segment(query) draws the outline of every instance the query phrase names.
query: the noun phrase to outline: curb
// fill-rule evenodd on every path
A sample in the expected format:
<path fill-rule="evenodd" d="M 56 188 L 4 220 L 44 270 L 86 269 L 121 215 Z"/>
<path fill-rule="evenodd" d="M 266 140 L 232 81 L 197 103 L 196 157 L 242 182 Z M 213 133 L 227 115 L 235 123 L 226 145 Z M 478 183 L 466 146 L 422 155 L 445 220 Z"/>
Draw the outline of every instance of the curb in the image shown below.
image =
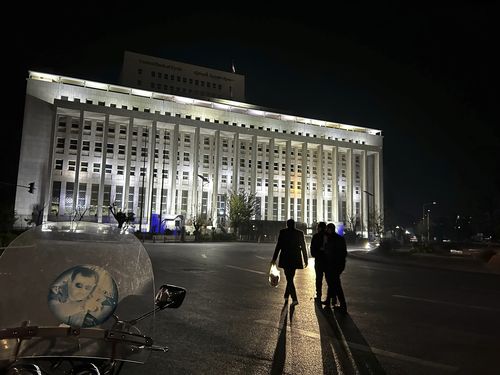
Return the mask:
<path fill-rule="evenodd" d="M 500 270 L 494 269 L 470 267 L 465 267 L 460 265 L 454 266 L 455 265 L 433 264 L 425 263 L 417 261 L 405 261 L 389 259 L 386 257 L 375 255 L 364 255 L 358 254 L 353 251 L 348 253 L 348 257 L 361 260 L 378 263 L 398 265 L 413 267 L 417 267 L 431 269 L 439 269 L 443 270 L 464 272 L 484 274 L 496 275 L 500 276 Z"/>

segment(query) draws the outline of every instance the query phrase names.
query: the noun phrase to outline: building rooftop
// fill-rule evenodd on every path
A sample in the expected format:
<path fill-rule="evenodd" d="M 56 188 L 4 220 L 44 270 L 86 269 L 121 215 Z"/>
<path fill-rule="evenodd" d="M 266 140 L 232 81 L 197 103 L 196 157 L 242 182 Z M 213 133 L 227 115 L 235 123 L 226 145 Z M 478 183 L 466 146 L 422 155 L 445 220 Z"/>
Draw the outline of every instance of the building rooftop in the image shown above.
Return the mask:
<path fill-rule="evenodd" d="M 185 104 L 215 109 L 230 112 L 273 119 L 323 127 L 332 128 L 382 136 L 381 130 L 334 122 L 314 119 L 282 113 L 252 104 L 217 98 L 210 98 L 205 100 L 133 88 L 123 86 L 92 81 L 82 79 L 32 71 L 29 71 L 29 79 L 58 83 L 129 95 L 153 99 L 168 101 L 181 104 Z"/>

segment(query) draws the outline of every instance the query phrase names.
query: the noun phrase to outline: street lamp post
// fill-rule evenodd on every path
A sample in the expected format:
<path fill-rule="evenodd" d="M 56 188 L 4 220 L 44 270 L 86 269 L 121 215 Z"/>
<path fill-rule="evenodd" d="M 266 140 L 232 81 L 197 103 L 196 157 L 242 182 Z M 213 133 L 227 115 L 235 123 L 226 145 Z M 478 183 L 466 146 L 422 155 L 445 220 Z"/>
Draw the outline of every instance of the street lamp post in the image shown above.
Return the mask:
<path fill-rule="evenodd" d="M 370 197 L 372 197 L 375 195 L 365 190 L 362 191 L 368 195 L 367 202 L 368 209 L 367 222 L 367 229 L 368 241 L 370 241 Z"/>
<path fill-rule="evenodd" d="M 423 204 L 422 209 L 422 223 L 424 227 L 425 225 L 425 217 L 426 219 L 425 211 L 425 207 L 428 206 L 432 205 L 436 205 L 438 203 L 435 201 L 431 202 L 428 202 Z M 427 242 L 429 242 L 430 238 L 430 229 L 429 231 L 430 226 L 430 222 L 429 218 L 430 214 L 430 210 L 428 210 L 427 215 Z M 422 241 L 424 238 L 424 234 L 422 234 Z"/>

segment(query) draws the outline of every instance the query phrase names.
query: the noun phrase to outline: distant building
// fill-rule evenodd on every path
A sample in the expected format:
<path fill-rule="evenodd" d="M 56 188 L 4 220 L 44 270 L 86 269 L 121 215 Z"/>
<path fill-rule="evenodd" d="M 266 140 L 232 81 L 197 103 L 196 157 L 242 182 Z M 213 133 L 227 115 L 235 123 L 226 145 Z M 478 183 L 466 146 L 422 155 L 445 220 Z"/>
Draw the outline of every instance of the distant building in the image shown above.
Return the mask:
<path fill-rule="evenodd" d="M 126 51 L 124 55 L 124 61 L 121 76 L 121 85 L 151 91 L 195 98 L 221 98 L 245 102 L 245 77 L 242 75 L 159 58 Z"/>
<path fill-rule="evenodd" d="M 34 206 L 44 207 L 44 221 L 67 220 L 74 211 L 85 211 L 84 220 L 103 222 L 114 221 L 107 208 L 113 202 L 124 211 L 133 211 L 143 230 L 156 227 L 157 221 L 182 215 L 188 220 L 203 212 L 217 225 L 225 221 L 228 213 L 227 193 L 242 190 L 257 194 L 256 220 L 284 221 L 290 218 L 310 225 L 318 221 L 348 222 L 357 221 L 356 231 L 367 233 L 368 211 L 372 212 L 383 209 L 382 135 L 379 130 L 282 114 L 241 102 L 215 99 L 204 100 L 146 90 L 29 71 L 18 178 L 19 186 L 35 181 L 35 190 L 33 195 L 25 189 L 17 189 L 15 208 L 21 225 L 25 225 L 24 218 L 31 217 Z M 152 75 L 144 69 L 142 74 Z"/>

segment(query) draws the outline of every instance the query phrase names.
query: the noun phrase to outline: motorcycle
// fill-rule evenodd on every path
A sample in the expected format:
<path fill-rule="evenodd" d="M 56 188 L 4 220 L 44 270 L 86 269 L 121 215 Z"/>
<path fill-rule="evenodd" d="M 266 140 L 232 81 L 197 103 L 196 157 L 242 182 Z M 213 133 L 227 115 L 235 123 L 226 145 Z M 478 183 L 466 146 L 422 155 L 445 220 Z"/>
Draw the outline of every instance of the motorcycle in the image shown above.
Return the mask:
<path fill-rule="evenodd" d="M 49 223 L 31 229 L 18 236 L 4 251 L 0 259 L 0 373 L 13 374 L 100 374 L 117 375 L 125 363 L 145 363 L 152 351 L 168 352 L 168 347 L 156 345 L 154 339 L 154 323 L 156 313 L 167 308 L 178 308 L 185 298 L 186 289 L 173 285 L 164 284 L 155 292 L 152 263 L 141 242 L 132 234 L 121 233 L 117 228 L 102 224 L 79 222 Z"/>

